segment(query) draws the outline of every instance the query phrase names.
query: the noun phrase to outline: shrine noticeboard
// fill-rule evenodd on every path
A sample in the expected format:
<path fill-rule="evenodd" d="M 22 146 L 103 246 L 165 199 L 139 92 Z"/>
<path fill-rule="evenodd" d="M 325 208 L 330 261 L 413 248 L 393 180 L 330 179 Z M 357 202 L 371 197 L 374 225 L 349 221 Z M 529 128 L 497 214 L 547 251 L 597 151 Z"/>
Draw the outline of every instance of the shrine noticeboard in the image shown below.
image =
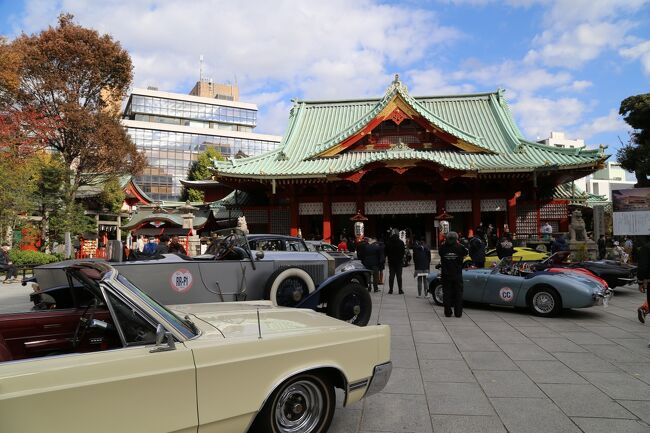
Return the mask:
<path fill-rule="evenodd" d="M 612 190 L 614 235 L 650 235 L 650 188 L 629 188 L 631 189 L 616 190 Z"/>

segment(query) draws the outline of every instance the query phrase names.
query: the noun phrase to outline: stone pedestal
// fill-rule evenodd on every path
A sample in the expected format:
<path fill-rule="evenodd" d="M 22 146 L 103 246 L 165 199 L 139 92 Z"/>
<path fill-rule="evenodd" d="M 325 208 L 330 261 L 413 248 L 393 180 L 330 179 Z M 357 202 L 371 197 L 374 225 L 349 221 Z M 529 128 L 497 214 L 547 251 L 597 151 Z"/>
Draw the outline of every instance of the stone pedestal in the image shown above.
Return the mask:
<path fill-rule="evenodd" d="M 592 239 L 588 239 L 585 241 L 574 241 L 576 240 L 569 241 L 569 246 L 571 253 L 571 260 L 574 261 L 592 260 L 596 260 L 598 252 L 597 245 Z"/>

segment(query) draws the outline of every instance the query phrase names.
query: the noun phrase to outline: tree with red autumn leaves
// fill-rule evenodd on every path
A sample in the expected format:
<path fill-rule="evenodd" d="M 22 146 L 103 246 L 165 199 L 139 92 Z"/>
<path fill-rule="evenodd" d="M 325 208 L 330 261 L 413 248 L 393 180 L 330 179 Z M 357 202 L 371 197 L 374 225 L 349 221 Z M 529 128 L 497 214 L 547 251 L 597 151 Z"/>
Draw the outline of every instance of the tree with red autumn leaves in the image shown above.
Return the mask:
<path fill-rule="evenodd" d="M 125 97 L 132 80 L 132 64 L 129 54 L 109 35 L 101 35 L 95 30 L 82 27 L 74 22 L 71 14 L 61 14 L 57 25 L 32 35 L 23 34 L 9 43 L 0 41 L 0 151 L 5 157 L 20 158 L 34 151 L 45 149 L 58 153 L 68 169 L 61 195 L 63 208 L 73 209 L 77 190 L 82 186 L 95 183 L 97 179 L 126 174 L 137 174 L 145 165 L 144 155 L 138 151 L 119 122 L 121 102 Z M 70 214 L 67 223 L 71 230 L 75 215 Z"/>

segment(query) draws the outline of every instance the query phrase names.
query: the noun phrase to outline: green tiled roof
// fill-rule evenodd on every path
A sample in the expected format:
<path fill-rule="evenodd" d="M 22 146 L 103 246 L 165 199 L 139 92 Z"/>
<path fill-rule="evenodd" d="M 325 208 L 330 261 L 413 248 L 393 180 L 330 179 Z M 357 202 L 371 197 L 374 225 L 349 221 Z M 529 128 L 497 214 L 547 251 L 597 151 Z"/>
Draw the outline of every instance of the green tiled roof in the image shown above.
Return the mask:
<path fill-rule="evenodd" d="M 585 205 L 590 206 L 601 204 L 606 204 L 609 200 L 604 196 L 594 194 L 584 191 L 570 182 L 569 183 L 561 184 L 555 187 L 553 195 L 553 199 L 562 199 L 571 200 L 577 202 L 585 203 Z"/>
<path fill-rule="evenodd" d="M 324 177 L 328 175 L 353 172 L 372 162 L 400 160 L 430 161 L 451 169 L 481 172 L 498 172 L 531 171 L 538 168 L 550 167 L 567 168 L 592 167 L 606 157 L 597 150 L 570 149 L 551 147 L 526 140 L 516 125 L 501 91 L 486 93 L 450 96 L 412 97 L 404 86 L 396 79 L 381 99 L 333 101 L 296 101 L 290 112 L 288 129 L 277 149 L 262 155 L 213 163 L 217 176 L 274 179 L 302 177 Z M 403 145 L 392 149 L 361 152 L 343 152 L 330 158 L 318 156 L 358 132 L 374 118 L 397 96 L 434 126 L 477 148 L 481 152 L 468 152 L 461 150 L 415 150 Z"/>

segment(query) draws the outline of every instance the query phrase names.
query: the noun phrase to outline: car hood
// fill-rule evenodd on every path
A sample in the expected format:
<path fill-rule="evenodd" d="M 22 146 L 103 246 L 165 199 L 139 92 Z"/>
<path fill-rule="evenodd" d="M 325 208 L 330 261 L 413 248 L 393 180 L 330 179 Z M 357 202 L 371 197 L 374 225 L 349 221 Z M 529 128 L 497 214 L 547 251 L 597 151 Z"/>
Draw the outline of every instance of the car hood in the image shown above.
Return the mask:
<path fill-rule="evenodd" d="M 308 309 L 285 308 L 273 306 L 270 301 L 254 301 L 250 302 L 217 303 L 177 305 L 170 307 L 181 316 L 188 314 L 205 335 L 220 336 L 227 338 L 259 337 L 260 331 L 263 337 L 273 335 L 299 333 L 317 333 L 338 328 L 346 328 L 355 326 Z"/>

